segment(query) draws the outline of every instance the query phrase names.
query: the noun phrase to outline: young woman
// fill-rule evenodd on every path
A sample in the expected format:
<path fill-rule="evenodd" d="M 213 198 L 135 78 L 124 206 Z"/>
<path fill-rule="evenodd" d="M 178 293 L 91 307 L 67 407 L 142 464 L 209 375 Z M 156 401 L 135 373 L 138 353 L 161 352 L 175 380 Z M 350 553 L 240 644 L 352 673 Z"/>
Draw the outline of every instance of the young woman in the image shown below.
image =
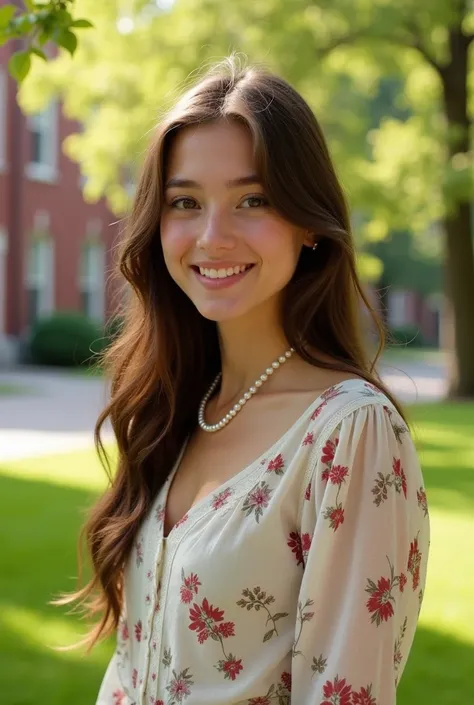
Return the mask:
<path fill-rule="evenodd" d="M 132 288 L 125 327 L 109 356 L 113 371 L 112 398 L 97 426 L 110 416 L 119 448 L 118 470 L 87 524 L 87 535 L 96 577 L 79 595 L 84 601 L 96 594 L 90 612 L 102 610 L 103 616 L 90 641 L 117 629 L 117 646 L 98 695 L 98 705 L 284 705 L 393 705 L 415 631 L 425 582 L 429 537 L 426 497 L 416 453 L 400 408 L 378 378 L 364 346 L 360 325 L 363 305 L 369 308 L 356 274 L 353 242 L 345 201 L 318 123 L 304 99 L 280 78 L 256 68 L 240 68 L 231 60 L 214 70 L 185 95 L 158 128 L 141 175 L 123 249 L 120 269 Z"/>

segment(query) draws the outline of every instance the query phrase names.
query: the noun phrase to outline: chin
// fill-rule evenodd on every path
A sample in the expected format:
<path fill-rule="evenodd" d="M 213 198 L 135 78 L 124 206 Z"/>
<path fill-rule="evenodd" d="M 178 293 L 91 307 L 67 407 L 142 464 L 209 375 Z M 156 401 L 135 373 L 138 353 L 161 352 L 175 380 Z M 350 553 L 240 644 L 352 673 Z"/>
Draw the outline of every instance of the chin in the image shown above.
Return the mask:
<path fill-rule="evenodd" d="M 200 305 L 195 302 L 195 305 L 200 314 L 207 319 L 217 323 L 224 322 L 242 317 L 252 310 L 252 307 L 248 307 L 232 305 L 223 305 L 223 303 L 207 304 Z"/>

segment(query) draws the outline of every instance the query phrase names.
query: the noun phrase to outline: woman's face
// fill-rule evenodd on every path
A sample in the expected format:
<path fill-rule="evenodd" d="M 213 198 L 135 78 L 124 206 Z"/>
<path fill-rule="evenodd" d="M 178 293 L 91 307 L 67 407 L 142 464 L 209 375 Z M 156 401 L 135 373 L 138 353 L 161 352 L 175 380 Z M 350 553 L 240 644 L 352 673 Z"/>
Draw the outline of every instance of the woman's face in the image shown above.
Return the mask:
<path fill-rule="evenodd" d="M 256 172 L 251 136 L 245 127 L 235 122 L 224 121 L 216 123 L 186 128 L 178 133 L 171 146 L 165 177 L 164 203 L 161 218 L 161 239 L 165 262 L 171 276 L 205 318 L 219 322 L 246 315 L 257 307 L 278 307 L 280 294 L 293 275 L 303 243 L 311 244 L 307 232 L 285 221 L 268 203 Z"/>

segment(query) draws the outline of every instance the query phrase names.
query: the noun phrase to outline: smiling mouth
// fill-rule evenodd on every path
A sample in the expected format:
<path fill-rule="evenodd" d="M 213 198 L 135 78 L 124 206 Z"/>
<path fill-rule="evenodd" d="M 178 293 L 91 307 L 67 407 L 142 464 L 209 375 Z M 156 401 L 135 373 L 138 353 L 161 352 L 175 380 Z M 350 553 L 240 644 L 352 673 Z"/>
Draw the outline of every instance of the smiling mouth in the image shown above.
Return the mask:
<path fill-rule="evenodd" d="M 196 265 L 192 265 L 192 269 L 198 273 L 203 277 L 213 280 L 218 279 L 226 279 L 243 273 L 252 268 L 255 264 L 248 264 L 244 265 L 237 265 L 233 267 L 221 268 L 217 269 L 211 268 L 204 268 Z"/>

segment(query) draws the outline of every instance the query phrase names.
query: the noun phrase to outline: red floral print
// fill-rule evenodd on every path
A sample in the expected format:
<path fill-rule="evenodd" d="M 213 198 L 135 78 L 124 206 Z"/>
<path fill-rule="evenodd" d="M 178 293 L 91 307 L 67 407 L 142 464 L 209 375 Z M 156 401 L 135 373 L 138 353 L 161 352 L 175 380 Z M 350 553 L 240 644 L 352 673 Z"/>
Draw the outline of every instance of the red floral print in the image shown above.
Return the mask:
<path fill-rule="evenodd" d="M 424 514 L 424 516 L 428 516 L 428 511 L 427 498 L 426 493 L 423 487 L 419 487 L 421 489 L 417 490 L 417 496 L 418 506 L 423 510 Z"/>
<path fill-rule="evenodd" d="M 198 592 L 198 587 L 201 586 L 201 582 L 199 581 L 198 576 L 192 573 L 186 577 L 183 568 L 182 573 L 182 585 L 180 589 L 180 595 L 182 603 L 189 604 L 194 598 L 194 597 Z"/>
<path fill-rule="evenodd" d="M 142 637 L 142 622 L 143 621 L 139 620 L 138 621 L 135 625 L 134 630 L 135 634 L 135 638 L 137 642 L 140 642 Z"/>
<path fill-rule="evenodd" d="M 277 456 L 268 463 L 267 472 L 273 472 L 277 475 L 282 475 L 284 470 L 285 465 L 283 457 L 280 452 Z"/>
<path fill-rule="evenodd" d="M 156 509 L 155 512 L 155 518 L 158 523 L 161 524 L 164 522 L 165 516 L 165 507 L 161 504 L 159 504 Z"/>
<path fill-rule="evenodd" d="M 226 660 L 220 660 L 216 667 L 219 672 L 224 672 L 224 678 L 234 681 L 237 675 L 243 670 L 242 662 L 241 658 L 237 660 L 231 653 Z"/>
<path fill-rule="evenodd" d="M 308 502 L 311 498 L 311 482 L 310 482 L 307 487 L 305 493 L 305 500 L 308 500 Z"/>
<path fill-rule="evenodd" d="M 416 590 L 419 584 L 420 574 L 420 567 L 422 555 L 418 547 L 418 542 L 417 537 L 410 543 L 410 549 L 408 561 L 407 570 L 412 576 L 412 582 L 413 590 Z"/>
<path fill-rule="evenodd" d="M 137 683 L 138 672 L 136 668 L 134 668 L 132 672 L 132 686 L 135 690 Z"/>
<path fill-rule="evenodd" d="M 402 488 L 405 499 L 407 498 L 407 484 L 405 472 L 401 466 L 401 460 L 393 458 L 393 469 L 394 477 L 398 479 L 399 483 L 401 483 Z M 397 483 L 395 483 L 396 488 L 397 490 Z"/>
<path fill-rule="evenodd" d="M 301 537 L 299 533 L 295 531 L 296 532 L 291 532 L 287 541 L 287 544 L 295 555 L 296 560 L 298 565 L 304 565 L 302 545 L 301 541 Z"/>
<path fill-rule="evenodd" d="M 247 705 L 271 705 L 271 701 L 269 697 L 267 696 L 258 696 L 260 697 L 253 698 L 247 701 Z"/>
<path fill-rule="evenodd" d="M 384 474 L 380 470 L 377 474 L 377 478 L 371 492 L 375 495 L 374 503 L 378 506 L 388 499 L 388 489 L 393 486 L 399 495 L 402 491 L 406 500 L 407 498 L 407 482 L 405 472 L 401 465 L 401 460 L 393 457 L 392 464 L 392 473 Z"/>
<path fill-rule="evenodd" d="M 371 614 L 371 622 L 378 626 L 384 621 L 388 621 L 394 614 L 394 608 L 393 606 L 395 601 L 392 592 L 393 588 L 399 584 L 399 577 L 394 575 L 394 570 L 389 560 L 390 572 L 390 578 L 381 577 L 376 584 L 369 578 L 365 590 L 370 596 L 366 604 L 368 610 Z"/>
<path fill-rule="evenodd" d="M 303 440 L 302 445 L 305 446 L 313 444 L 314 436 L 315 435 L 311 432 L 308 432 L 305 436 Z"/>
<path fill-rule="evenodd" d="M 377 705 L 375 698 L 372 695 L 372 684 L 366 687 L 362 687 L 360 691 L 352 693 L 352 705 Z"/>
<path fill-rule="evenodd" d="M 337 504 L 337 505 L 333 507 L 329 507 L 325 510 L 324 517 L 325 519 L 329 519 L 330 526 L 335 532 L 344 521 L 344 511 L 341 504 Z"/>
<path fill-rule="evenodd" d="M 247 516 L 253 513 L 258 524 L 260 518 L 263 514 L 263 509 L 268 507 L 269 500 L 271 495 L 271 490 L 269 486 L 266 482 L 262 481 L 252 489 L 247 496 L 242 507 L 242 511 L 245 511 Z"/>
<path fill-rule="evenodd" d="M 186 513 L 181 519 L 177 521 L 174 528 L 178 528 L 188 520 L 188 514 Z"/>
<path fill-rule="evenodd" d="M 349 468 L 339 465 L 333 465 L 329 473 L 329 479 L 332 484 L 341 486 L 344 483 L 349 471 Z"/>
<path fill-rule="evenodd" d="M 176 703 L 181 703 L 191 694 L 191 686 L 195 684 L 192 679 L 192 675 L 188 673 L 189 668 L 187 668 L 177 674 L 173 669 L 173 678 L 166 688 L 170 694 L 169 705 L 176 705 Z"/>
<path fill-rule="evenodd" d="M 219 642 L 224 656 L 224 660 L 220 660 L 216 666 L 217 670 L 224 673 L 224 677 L 233 680 L 243 668 L 241 659 L 237 661 L 231 654 L 227 655 L 224 646 L 224 639 L 235 636 L 235 623 L 230 621 L 224 622 L 224 611 L 210 604 L 207 598 L 203 598 L 201 605 L 194 603 L 189 610 L 189 616 L 190 620 L 189 629 L 197 632 L 198 641 L 201 645 L 210 638 L 215 641 Z M 198 588 L 201 584 L 196 575 L 191 573 L 187 581 L 187 586 L 183 571 L 182 575 L 185 588 L 193 591 L 198 592 Z"/>
<path fill-rule="evenodd" d="M 121 705 L 124 703 L 126 695 L 124 691 L 120 689 L 118 689 L 112 693 L 113 703 L 113 705 Z"/>
<path fill-rule="evenodd" d="M 340 385 L 334 385 L 323 393 L 321 396 L 326 403 L 337 397 L 348 392 L 342 389 L 341 389 Z"/>
<path fill-rule="evenodd" d="M 304 565 L 308 555 L 311 546 L 312 536 L 308 533 L 304 533 L 301 535 L 297 532 L 291 532 L 287 541 L 287 544 L 295 555 L 297 561 L 297 565 L 303 564 Z"/>
<path fill-rule="evenodd" d="M 402 444 L 402 438 L 403 434 L 408 432 L 408 428 L 403 424 L 398 424 L 393 418 L 394 414 L 392 409 L 385 405 L 384 404 L 383 408 L 385 412 L 386 412 L 388 416 L 396 439 L 399 444 Z"/>
<path fill-rule="evenodd" d="M 213 500 L 211 504 L 214 510 L 217 510 L 226 504 L 229 498 L 232 494 L 232 488 L 227 488 L 213 497 Z"/>
<path fill-rule="evenodd" d="M 289 691 L 291 692 L 291 683 L 292 685 L 291 673 L 286 672 L 282 672 L 281 679 L 285 688 Z"/>
<path fill-rule="evenodd" d="M 136 563 L 137 567 L 141 567 L 140 566 L 143 562 L 143 541 L 138 539 L 135 543 L 136 555 Z"/>
<path fill-rule="evenodd" d="M 333 442 L 331 439 L 327 440 L 327 441 L 322 451 L 321 461 L 325 464 L 330 464 L 333 462 L 336 450 L 339 442 L 339 438 L 336 438 Z"/>
<path fill-rule="evenodd" d="M 405 574 L 402 572 L 399 577 L 399 586 L 400 592 L 402 592 L 403 594 L 404 588 L 407 582 L 407 578 Z"/>
<path fill-rule="evenodd" d="M 320 414 L 326 405 L 326 402 L 322 402 L 315 410 L 312 414 L 311 416 L 311 420 L 316 420 L 316 419 Z"/>
<path fill-rule="evenodd" d="M 348 683 L 346 686 L 346 679 L 340 679 L 337 674 L 335 680 L 332 682 L 328 680 L 323 687 L 323 694 L 325 698 L 321 703 L 321 705 L 351 705 L 352 695 L 352 688 Z"/>
<path fill-rule="evenodd" d="M 128 640 L 129 636 L 129 632 L 128 625 L 126 621 L 122 621 L 120 628 L 120 636 L 123 641 L 124 641 Z"/>

